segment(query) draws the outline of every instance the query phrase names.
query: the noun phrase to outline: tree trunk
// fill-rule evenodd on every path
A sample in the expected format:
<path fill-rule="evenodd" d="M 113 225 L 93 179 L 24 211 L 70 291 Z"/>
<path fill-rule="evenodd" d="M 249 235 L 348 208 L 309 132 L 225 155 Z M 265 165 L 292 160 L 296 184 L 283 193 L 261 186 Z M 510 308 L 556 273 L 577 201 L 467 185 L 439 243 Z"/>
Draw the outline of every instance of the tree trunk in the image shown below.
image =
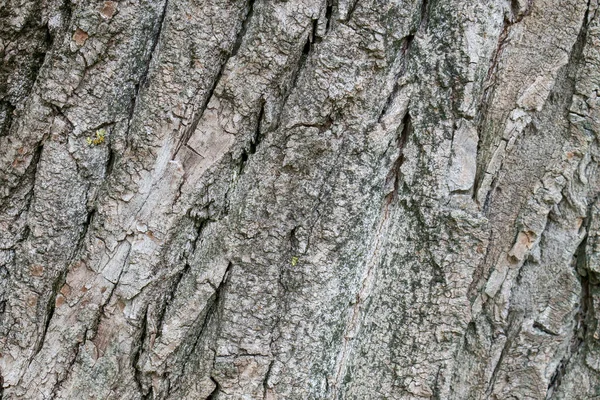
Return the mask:
<path fill-rule="evenodd" d="M 600 8 L 597 0 L 132 0 L 110 1 L 52 0 L 4 0 L 0 8 L 0 399 L 600 399 L 600 146 Z"/>

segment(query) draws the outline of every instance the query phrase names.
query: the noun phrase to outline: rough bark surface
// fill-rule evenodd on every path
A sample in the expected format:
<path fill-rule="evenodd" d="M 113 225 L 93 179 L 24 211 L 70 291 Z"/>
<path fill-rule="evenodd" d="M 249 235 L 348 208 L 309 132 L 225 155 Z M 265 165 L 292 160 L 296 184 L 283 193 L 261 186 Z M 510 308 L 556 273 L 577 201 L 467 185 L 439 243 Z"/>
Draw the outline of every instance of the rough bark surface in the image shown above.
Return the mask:
<path fill-rule="evenodd" d="M 136 0 L 107 1 L 53 0 L 2 0 L 0 8 L 0 399 L 600 399 L 600 13 L 598 0 Z"/>

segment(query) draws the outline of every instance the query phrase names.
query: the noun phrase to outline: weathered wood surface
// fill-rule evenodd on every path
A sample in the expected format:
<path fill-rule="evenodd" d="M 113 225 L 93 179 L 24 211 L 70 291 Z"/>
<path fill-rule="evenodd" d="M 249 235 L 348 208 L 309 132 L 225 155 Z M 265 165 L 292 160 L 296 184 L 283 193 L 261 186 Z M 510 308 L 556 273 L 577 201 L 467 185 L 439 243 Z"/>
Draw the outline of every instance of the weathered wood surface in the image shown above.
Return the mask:
<path fill-rule="evenodd" d="M 600 175 L 598 171 L 600 123 L 600 14 L 598 0 L 287 0 L 137 0 L 109 1 L 51 0 L 5 0 L 0 3 L 0 375 L 5 399 L 600 399 Z"/>

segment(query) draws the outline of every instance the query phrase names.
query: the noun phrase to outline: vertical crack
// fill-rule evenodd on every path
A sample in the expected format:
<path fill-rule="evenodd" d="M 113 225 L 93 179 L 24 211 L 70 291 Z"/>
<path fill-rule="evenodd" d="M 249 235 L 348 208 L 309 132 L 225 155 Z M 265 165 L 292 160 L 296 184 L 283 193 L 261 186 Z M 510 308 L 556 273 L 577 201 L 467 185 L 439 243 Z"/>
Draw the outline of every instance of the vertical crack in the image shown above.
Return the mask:
<path fill-rule="evenodd" d="M 401 47 L 400 51 L 403 58 L 402 63 L 400 70 L 395 77 L 394 85 L 392 91 L 388 96 L 386 101 L 378 117 L 377 122 L 381 123 L 384 117 L 387 113 L 398 93 L 400 88 L 398 81 L 406 72 L 408 61 L 408 53 L 411 46 L 414 40 L 414 34 L 410 34 L 403 38 Z"/>
<path fill-rule="evenodd" d="M 290 96 L 294 89 L 297 85 L 299 77 L 306 64 L 309 57 L 313 51 L 313 38 L 316 37 L 316 26 L 313 21 L 312 29 L 308 36 L 298 59 L 296 67 L 293 71 L 291 77 L 289 86 L 286 88 L 281 101 L 281 107 L 277 117 L 277 120 L 273 129 L 278 129 L 283 112 Z"/>
<path fill-rule="evenodd" d="M 231 58 L 237 55 L 246 34 L 254 12 L 255 0 L 249 0 L 247 4 L 247 11 L 235 41 L 230 51 L 221 64 L 217 74 L 213 80 L 213 84 L 208 91 L 196 115 L 194 116 L 190 125 L 185 131 L 176 146 L 171 159 L 174 160 L 183 146 L 185 146 L 198 154 L 195 150 L 188 146 L 187 144 L 199 124 L 218 85 L 222 77 L 228 62 Z"/>
<path fill-rule="evenodd" d="M 2 100 L 0 103 L 0 137 L 9 135 L 8 134 L 13 121 L 14 113 L 16 108 L 10 101 L 6 100 Z"/>
<path fill-rule="evenodd" d="M 207 302 L 209 305 L 201 324 L 195 336 L 195 340 L 189 351 L 185 357 L 183 362 L 182 371 L 185 371 L 190 360 L 191 356 L 194 352 L 200 340 L 213 318 L 218 317 L 219 311 L 223 301 L 224 293 L 229 283 L 233 268 L 233 264 L 230 262 L 227 267 L 220 283 L 214 288 L 215 292 L 214 293 Z M 213 377 L 210 378 L 218 385 L 212 395 L 216 396 L 220 387 Z M 209 396 L 207 399 L 214 398 Z M 214 361 L 213 363 L 213 370 L 214 368 Z"/>
<path fill-rule="evenodd" d="M 347 12 L 345 19 L 346 22 L 350 21 L 355 11 L 358 4 L 359 0 L 349 0 L 351 1 L 350 6 Z"/>
<path fill-rule="evenodd" d="M 69 259 L 69 263 L 74 259 L 78 252 L 81 248 L 84 240 L 92 224 L 97 211 L 96 207 L 91 209 L 90 211 L 89 209 L 86 219 L 83 226 L 83 230 L 72 254 Z"/>
<path fill-rule="evenodd" d="M 144 397 L 142 398 L 147 398 L 150 393 L 153 389 L 144 388 L 143 381 L 143 372 L 139 368 L 138 363 L 143 352 L 144 343 L 145 343 L 148 332 L 148 306 L 146 308 L 140 329 L 139 343 L 134 351 L 131 362 L 131 365 L 134 371 L 134 379 L 137 385 L 139 393 Z"/>
<path fill-rule="evenodd" d="M 43 347 L 48 330 L 53 316 L 55 311 L 55 307 L 56 299 L 58 295 L 60 289 L 65 283 L 67 274 L 67 270 L 65 268 L 55 280 L 51 288 L 51 292 L 48 300 L 46 306 L 45 318 L 44 327 L 42 331 L 39 339 L 32 356 L 29 361 L 30 363 L 39 353 Z"/>
<path fill-rule="evenodd" d="M 523 314 L 516 312 L 510 312 L 508 316 L 508 326 L 506 329 L 506 341 L 503 347 L 497 362 L 494 367 L 486 392 L 486 398 L 492 397 L 495 383 L 502 366 L 504 360 L 511 348 L 514 340 L 519 334 L 521 332 L 522 326 Z"/>
<path fill-rule="evenodd" d="M 326 23 L 325 34 L 327 34 L 330 30 L 332 25 L 333 5 L 334 7 L 333 0 L 327 0 L 325 13 Z"/>
<path fill-rule="evenodd" d="M 175 275 L 170 289 L 166 295 L 165 300 L 157 317 L 156 340 L 162 336 L 162 328 L 167 310 L 172 303 L 176 295 L 178 289 L 183 279 L 191 270 L 190 258 L 195 252 L 198 247 L 198 243 L 202 237 L 202 234 L 205 228 L 212 220 L 208 218 L 195 218 L 196 235 L 191 244 L 191 249 L 189 255 L 186 256 L 184 267 Z"/>
<path fill-rule="evenodd" d="M 214 400 L 218 398 L 218 395 L 220 391 L 221 386 L 211 375 L 210 380 L 215 384 L 215 388 L 206 398 L 206 400 Z"/>
<path fill-rule="evenodd" d="M 162 11 L 158 19 L 158 27 L 157 32 L 153 35 L 152 42 L 150 47 L 148 60 L 144 64 L 144 68 L 136 85 L 134 90 L 134 94 L 132 98 L 127 122 L 126 137 L 128 136 L 136 108 L 141 89 L 147 85 L 148 81 L 147 80 L 151 65 L 156 56 L 156 51 L 163 29 L 166 24 L 166 16 L 169 3 L 169 0 L 165 0 Z"/>
<path fill-rule="evenodd" d="M 268 384 L 268 380 L 270 376 L 274 362 L 275 361 L 271 361 L 268 368 L 264 378 L 263 381 L 263 400 L 267 400 L 268 393 L 269 389 Z"/>
<path fill-rule="evenodd" d="M 429 0 L 422 0 L 421 3 L 421 10 L 420 17 L 419 30 L 426 30 L 428 26 L 430 11 L 430 5 Z"/>
<path fill-rule="evenodd" d="M 225 61 L 221 64 L 219 71 L 213 81 L 212 85 L 208 91 L 202 104 L 197 114 L 193 119 L 191 124 L 185 131 L 179 141 L 171 158 L 174 160 L 179 152 L 183 146 L 185 146 L 200 156 L 202 156 L 186 144 L 189 143 L 188 142 L 195 131 L 205 112 L 217 86 L 221 79 L 228 61 L 230 57 L 227 57 Z"/>
<path fill-rule="evenodd" d="M 361 329 L 362 321 L 362 309 L 367 306 L 372 291 L 373 283 L 384 249 L 384 245 L 387 241 L 387 230 L 389 226 L 391 204 L 397 197 L 401 174 L 400 169 L 404 161 L 404 149 L 409 136 L 413 131 L 410 113 L 407 111 L 403 119 L 397 142 L 399 153 L 390 172 L 386 178 L 386 187 L 393 181 L 393 191 L 384 197 L 380 220 L 373 234 L 373 243 L 370 247 L 369 253 L 366 255 L 364 268 L 358 289 L 350 306 L 349 314 L 345 323 L 339 350 L 333 370 L 333 380 L 331 384 L 331 398 L 336 399 L 341 396 L 345 377 L 349 373 L 348 368 L 349 358 L 354 345 L 354 341 Z"/>
<path fill-rule="evenodd" d="M 485 116 L 490 106 L 490 101 L 496 83 L 495 79 L 497 75 L 499 66 L 500 58 L 506 46 L 509 42 L 508 40 L 509 29 L 514 23 L 505 17 L 502 31 L 499 36 L 497 44 L 491 58 L 491 63 L 487 73 L 483 90 L 483 94 L 481 97 L 481 105 L 479 122 L 477 127 L 478 139 L 476 154 L 477 154 L 475 177 L 472 196 L 473 200 L 477 201 L 479 190 L 485 176 L 487 166 L 482 164 L 481 155 L 483 148 L 483 140 L 484 142 L 483 131 L 484 125 L 486 121 Z"/>
<path fill-rule="evenodd" d="M 475 178 L 473 187 L 472 198 L 477 202 L 479 195 L 479 191 L 484 180 L 486 173 L 487 166 L 482 159 L 481 153 L 483 150 L 485 139 L 483 134 L 484 124 L 487 122 L 485 117 L 491 104 L 491 99 L 495 88 L 497 76 L 499 71 L 500 60 L 505 48 L 510 42 L 508 39 L 511 27 L 520 22 L 531 13 L 533 0 L 528 0 L 525 10 L 520 10 L 518 2 L 514 0 L 510 0 L 511 14 L 504 16 L 503 27 L 498 39 L 496 47 L 492 54 L 491 61 L 485 80 L 478 113 L 479 117 L 477 123 L 477 134 L 478 138 L 476 154 L 476 165 Z M 486 208 L 483 204 L 481 208 Z"/>
<path fill-rule="evenodd" d="M 404 151 L 408 138 L 412 132 L 413 128 L 410 114 L 408 111 L 402 120 L 402 128 L 398 137 L 397 142 L 398 152 L 399 150 L 398 156 L 386 178 L 386 188 L 393 180 L 393 188 L 392 192 L 386 195 L 386 204 L 389 204 L 398 198 L 398 192 L 400 183 L 401 169 L 405 159 L 404 155 Z"/>
<path fill-rule="evenodd" d="M 258 114 L 256 128 L 253 135 L 250 140 L 248 150 L 243 149 L 240 161 L 239 175 L 242 174 L 249 159 L 249 156 L 255 154 L 257 147 L 260 143 L 262 139 L 261 125 L 264 113 L 265 102 L 262 101 L 260 110 Z"/>
<path fill-rule="evenodd" d="M 57 396 L 60 389 L 63 383 L 67 381 L 74 366 L 76 362 L 82 346 L 86 344 L 88 329 L 86 328 L 83 333 L 81 340 L 77 342 L 74 350 L 74 354 L 64 371 L 64 375 L 57 380 L 53 387 L 49 400 L 54 400 Z"/>
<path fill-rule="evenodd" d="M 150 49 L 149 53 L 150 55 L 148 61 L 145 65 L 145 68 L 140 78 L 139 82 L 140 82 L 139 86 L 142 87 L 146 86 L 147 82 L 147 79 L 152 62 L 156 57 L 156 50 L 158 46 L 164 26 L 166 25 L 166 16 L 169 4 L 169 0 L 165 0 L 163 8 L 158 21 L 158 27 L 157 31 L 153 36 L 153 40 Z M 137 92 L 136 95 L 134 98 L 137 98 Z"/>
<path fill-rule="evenodd" d="M 588 331 L 588 327 L 589 319 L 593 318 L 593 299 L 589 289 L 594 283 L 590 282 L 594 278 L 593 273 L 588 267 L 587 254 L 587 250 L 591 221 L 592 208 L 597 200 L 593 200 L 588 208 L 586 217 L 583 225 L 586 230 L 585 236 L 579 245 L 573 257 L 573 260 L 575 272 L 580 282 L 581 290 L 579 308 L 575 316 L 573 327 L 573 333 L 569 345 L 565 354 L 557 366 L 550 379 L 545 398 L 548 400 L 553 398 L 561 384 L 562 380 L 573 357 L 577 355 L 585 343 L 585 339 Z"/>
<path fill-rule="evenodd" d="M 115 162 L 116 161 L 115 152 L 113 148 L 109 142 L 108 147 L 108 152 L 109 152 L 107 161 L 106 165 L 105 176 L 107 177 L 111 175 L 114 168 Z"/>
<path fill-rule="evenodd" d="M 37 356 L 43 347 L 48 330 L 53 316 L 54 316 L 56 300 L 60 290 L 65 283 L 69 268 L 67 268 L 77 254 L 83 243 L 97 209 L 93 209 L 89 211 L 83 226 L 83 230 L 75 247 L 71 255 L 66 263 L 67 267 L 62 270 L 52 285 L 50 296 L 47 302 L 45 316 L 46 314 L 45 324 L 38 342 L 31 358 L 30 362 Z"/>
<path fill-rule="evenodd" d="M 237 36 L 236 41 L 232 49 L 230 57 L 234 57 L 237 55 L 246 34 L 254 13 L 254 6 L 256 0 L 249 0 L 247 4 L 247 10 L 246 15 L 242 23 L 241 29 Z"/>

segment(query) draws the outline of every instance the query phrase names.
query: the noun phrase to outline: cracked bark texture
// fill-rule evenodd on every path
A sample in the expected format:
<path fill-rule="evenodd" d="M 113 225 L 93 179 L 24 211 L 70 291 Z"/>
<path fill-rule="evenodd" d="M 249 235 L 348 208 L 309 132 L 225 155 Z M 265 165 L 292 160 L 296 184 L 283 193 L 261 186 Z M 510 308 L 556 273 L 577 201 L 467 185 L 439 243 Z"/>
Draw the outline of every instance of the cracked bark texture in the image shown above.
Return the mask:
<path fill-rule="evenodd" d="M 599 0 L 132 0 L 110 1 L 50 0 L 4 0 L 0 10 L 0 399 L 592 399 L 600 397 L 600 23 Z M 88 144 L 99 130 L 107 131 L 104 142 Z"/>

